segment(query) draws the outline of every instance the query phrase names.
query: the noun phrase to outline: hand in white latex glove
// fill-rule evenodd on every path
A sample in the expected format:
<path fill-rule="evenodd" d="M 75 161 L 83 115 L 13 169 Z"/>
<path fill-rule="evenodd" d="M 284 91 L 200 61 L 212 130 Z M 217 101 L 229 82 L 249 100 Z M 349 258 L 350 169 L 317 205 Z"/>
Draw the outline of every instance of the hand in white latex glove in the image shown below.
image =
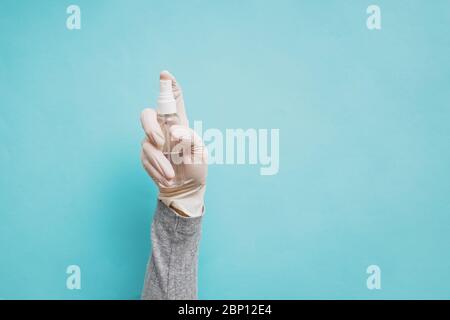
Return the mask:
<path fill-rule="evenodd" d="M 201 216 L 204 210 L 204 195 L 206 187 L 207 165 L 207 151 L 200 137 L 190 128 L 186 114 L 181 88 L 174 77 L 168 71 L 163 71 L 160 75 L 160 80 L 172 80 L 172 89 L 176 100 L 177 112 L 182 125 L 175 125 L 170 128 L 173 139 L 175 139 L 184 146 L 183 150 L 189 149 L 191 152 L 183 152 L 184 181 L 182 185 L 172 186 L 172 182 L 175 176 L 175 173 L 171 164 L 167 158 L 162 153 L 161 149 L 164 144 L 164 137 L 157 121 L 157 114 L 155 110 L 147 108 L 142 111 L 141 116 L 141 123 L 146 135 L 142 145 L 141 161 L 146 171 L 157 185 L 159 189 L 159 199 L 178 214 L 184 216 L 194 217 Z"/>

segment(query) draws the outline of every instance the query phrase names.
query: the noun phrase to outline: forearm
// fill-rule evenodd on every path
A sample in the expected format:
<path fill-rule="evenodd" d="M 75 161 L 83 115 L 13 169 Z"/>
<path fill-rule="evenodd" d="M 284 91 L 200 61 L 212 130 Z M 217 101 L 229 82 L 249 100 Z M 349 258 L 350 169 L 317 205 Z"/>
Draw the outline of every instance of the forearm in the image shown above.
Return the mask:
<path fill-rule="evenodd" d="M 154 217 L 151 230 L 152 248 L 152 254 L 147 267 L 146 275 L 142 295 L 142 299 L 197 299 L 197 280 L 198 258 L 199 243 L 201 234 L 201 221 L 202 217 L 188 218 L 180 216 L 175 213 L 159 200 L 158 204 Z"/>

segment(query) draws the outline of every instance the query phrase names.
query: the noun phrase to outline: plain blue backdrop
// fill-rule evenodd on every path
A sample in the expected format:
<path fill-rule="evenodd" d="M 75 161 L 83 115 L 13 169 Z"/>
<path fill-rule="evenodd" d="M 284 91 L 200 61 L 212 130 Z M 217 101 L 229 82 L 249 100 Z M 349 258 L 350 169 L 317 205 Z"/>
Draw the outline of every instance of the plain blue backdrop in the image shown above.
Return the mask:
<path fill-rule="evenodd" d="M 184 89 L 190 120 L 202 120 L 204 128 L 280 128 L 280 170 L 276 176 L 261 176 L 257 165 L 211 165 L 209 171 L 199 270 L 199 298 L 326 298 L 450 298 L 450 37 L 450 2 L 445 0 L 425 1 L 331 1 L 204 1 L 105 1 L 25 1 L 1 0 L 0 11 L 0 298 L 139 299 L 150 246 L 149 229 L 156 202 L 156 189 L 140 165 L 140 143 L 143 136 L 139 121 L 140 109 L 156 104 L 159 70 L 168 69 L 176 75 Z M 366 28 L 366 8 L 372 3 L 381 7 L 382 29 L 374 32 Z M 67 265 L 80 265 L 82 274 L 82 290 L 66 290 Z M 368 290 L 366 268 L 374 263 L 382 269 L 382 290 Z M 71 3 L 81 6 L 81 30 L 66 29 L 67 8 Z"/>

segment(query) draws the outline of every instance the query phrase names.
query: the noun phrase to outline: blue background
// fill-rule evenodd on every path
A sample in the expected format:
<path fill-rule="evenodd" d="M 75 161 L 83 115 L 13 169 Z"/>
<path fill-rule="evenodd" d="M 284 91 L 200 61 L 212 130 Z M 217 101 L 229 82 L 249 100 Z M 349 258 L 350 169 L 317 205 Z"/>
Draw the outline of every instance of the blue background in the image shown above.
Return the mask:
<path fill-rule="evenodd" d="M 257 165 L 211 165 L 209 171 L 199 273 L 200 298 L 388 298 L 450 298 L 450 164 L 450 71 L 450 1 L 236 1 L 25 1 L 1 0 L 0 11 L 0 298 L 139 299 L 150 246 L 149 237 L 150 223 L 156 203 L 156 189 L 141 167 L 139 155 L 142 133 L 139 121 L 141 108 L 154 105 L 157 95 L 159 70 L 168 69 L 175 74 L 184 88 L 190 120 L 202 120 L 204 128 L 280 128 L 280 170 L 276 176 L 261 176 Z M 366 7 L 372 3 L 381 6 L 382 28 L 379 32 L 366 29 Z M 82 290 L 66 290 L 66 268 L 73 263 L 82 269 Z M 73 3 L 81 7 L 82 30 L 68 31 L 66 8 Z M 366 268 L 373 263 L 382 269 L 382 290 L 368 290 Z"/>

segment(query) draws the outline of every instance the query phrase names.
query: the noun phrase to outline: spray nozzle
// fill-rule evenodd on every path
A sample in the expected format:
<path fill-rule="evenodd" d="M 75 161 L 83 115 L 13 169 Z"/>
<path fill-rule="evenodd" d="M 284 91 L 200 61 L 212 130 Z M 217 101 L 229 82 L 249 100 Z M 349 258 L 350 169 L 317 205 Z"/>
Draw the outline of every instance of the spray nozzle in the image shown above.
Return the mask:
<path fill-rule="evenodd" d="M 172 81 L 170 80 L 160 80 L 160 92 L 159 97 L 157 103 L 158 107 L 157 112 L 160 114 L 171 114 L 176 113 L 176 102 L 173 94 L 172 87 Z"/>

